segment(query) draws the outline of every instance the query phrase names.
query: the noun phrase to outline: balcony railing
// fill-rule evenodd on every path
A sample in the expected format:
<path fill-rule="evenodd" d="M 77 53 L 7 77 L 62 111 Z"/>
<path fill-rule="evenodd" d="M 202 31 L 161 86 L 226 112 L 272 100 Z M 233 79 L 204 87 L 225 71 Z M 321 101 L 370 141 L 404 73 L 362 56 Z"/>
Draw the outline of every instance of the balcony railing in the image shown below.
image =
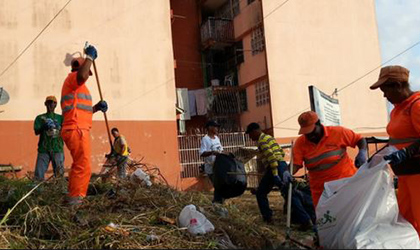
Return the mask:
<path fill-rule="evenodd" d="M 233 43 L 234 41 L 234 32 L 233 23 L 231 20 L 211 17 L 209 17 L 207 21 L 202 25 L 201 30 L 201 40 L 203 44 L 210 42 L 210 41 L 222 43 Z"/>

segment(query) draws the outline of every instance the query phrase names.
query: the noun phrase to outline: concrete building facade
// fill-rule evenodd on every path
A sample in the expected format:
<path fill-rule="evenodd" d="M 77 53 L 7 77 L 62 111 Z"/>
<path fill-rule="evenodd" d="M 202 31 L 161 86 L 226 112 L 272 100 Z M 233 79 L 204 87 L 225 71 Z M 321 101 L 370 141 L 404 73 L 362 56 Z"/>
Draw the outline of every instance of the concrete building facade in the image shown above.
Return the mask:
<path fill-rule="evenodd" d="M 37 139 L 33 130 L 33 121 L 38 114 L 45 113 L 45 96 L 54 95 L 60 100 L 61 87 L 70 69 L 69 64 L 72 56 L 78 56 L 87 40 L 98 48 L 97 67 L 104 98 L 109 104 L 108 118 L 112 127 L 118 127 L 122 134 L 126 136 L 133 151 L 133 157 L 144 157 L 145 162 L 158 166 L 171 184 L 181 186 L 179 175 L 180 170 L 177 146 L 177 131 L 175 107 L 176 99 L 170 12 L 170 1 L 105 0 L 101 1 L 71 1 L 45 31 L 6 73 L 0 77 L 0 83 L 10 95 L 10 102 L 0 108 L 4 110 L 0 115 L 0 162 L 22 165 L 25 171 L 33 171 L 37 152 Z M 65 4 L 68 0 L 12 0 L 1 0 L 0 8 L 0 70 L 5 69 L 46 25 Z M 93 160 L 94 172 L 99 170 L 104 159 L 104 154 L 110 151 L 105 125 L 102 114 L 98 113 L 94 115 L 94 122 L 92 130 Z M 98 89 L 93 75 L 87 83 L 95 102 L 99 100 Z M 66 169 L 71 165 L 71 158 L 66 150 Z M 61 108 L 57 107 L 56 112 L 61 114 Z"/>
<path fill-rule="evenodd" d="M 293 0 L 283 4 L 276 0 L 157 0 L 149 1 L 127 0 L 102 0 L 100 5 L 95 0 L 71 1 L 43 33 L 0 78 L 0 87 L 4 87 L 11 96 L 10 103 L 0 107 L 4 112 L 0 114 L 0 162 L 23 166 L 22 174 L 33 170 L 35 163 L 37 138 L 33 131 L 33 121 L 37 115 L 45 112 L 44 100 L 47 95 L 56 95 L 59 99 L 62 84 L 69 71 L 70 57 L 79 55 L 86 40 L 97 46 L 99 55 L 96 63 L 105 100 L 109 103 L 108 117 L 111 127 L 118 127 L 128 140 L 134 157 L 145 157 L 143 161 L 158 166 L 173 187 L 188 188 L 204 180 L 195 176 L 181 177 L 182 165 L 179 154 L 179 123 L 176 116 L 176 88 L 195 90 L 211 87 L 213 94 L 213 106 L 206 115 L 195 116 L 185 122 L 186 130 L 200 128 L 209 119 L 216 119 L 231 131 L 238 131 L 251 122 L 257 122 L 281 142 L 288 142 L 297 135 L 299 113 L 310 108 L 308 86 L 314 85 L 326 93 L 333 93 L 337 88 L 342 114 L 342 125 L 366 135 L 383 133 L 387 122 L 386 105 L 379 92 L 369 91 L 368 86 L 377 78 L 378 70 L 356 81 L 354 81 L 381 64 L 374 1 L 321 0 L 317 1 Z M 0 71 L 5 70 L 65 4 L 68 0 L 0 0 Z M 94 172 L 99 170 L 109 147 L 103 116 L 99 113 L 94 115 L 92 134 Z M 95 102 L 99 97 L 94 76 L 87 82 Z M 66 150 L 66 167 L 70 167 L 71 159 Z M 61 113 L 59 106 L 55 112 Z"/>

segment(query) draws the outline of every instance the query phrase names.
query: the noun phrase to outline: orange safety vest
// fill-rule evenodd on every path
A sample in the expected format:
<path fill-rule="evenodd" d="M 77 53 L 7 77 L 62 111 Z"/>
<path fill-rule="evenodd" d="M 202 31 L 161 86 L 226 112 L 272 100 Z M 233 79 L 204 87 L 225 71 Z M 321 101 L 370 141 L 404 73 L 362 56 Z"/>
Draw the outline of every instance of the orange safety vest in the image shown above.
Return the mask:
<path fill-rule="evenodd" d="M 93 116 L 92 98 L 90 93 L 88 89 L 84 83 L 79 85 L 77 81 L 77 72 L 73 72 L 68 75 L 63 85 L 61 97 L 61 104 L 62 112 L 64 120 L 62 126 L 63 130 L 68 129 L 90 129 L 92 125 L 92 114 Z"/>
<path fill-rule="evenodd" d="M 416 128 L 418 129 L 419 124 L 414 124 L 411 115 L 414 104 L 420 101 L 420 93 L 417 92 L 407 99 L 400 104 L 395 105 L 395 107 L 391 113 L 391 118 L 389 123 L 387 127 L 387 131 L 390 136 L 389 145 L 392 145 L 399 149 L 409 146 L 412 143 L 420 139 L 420 135 Z"/>
<path fill-rule="evenodd" d="M 391 113 L 391 118 L 386 130 L 390 136 L 389 144 L 394 146 L 398 149 L 401 149 L 410 145 L 420 139 L 420 119 L 419 115 L 420 93 L 416 92 L 411 96 L 398 105 L 397 103 Z M 392 166 L 395 174 L 398 175 L 405 175 L 420 174 L 420 168 L 418 167 L 420 163 L 420 155 L 416 155 L 397 166 Z"/>

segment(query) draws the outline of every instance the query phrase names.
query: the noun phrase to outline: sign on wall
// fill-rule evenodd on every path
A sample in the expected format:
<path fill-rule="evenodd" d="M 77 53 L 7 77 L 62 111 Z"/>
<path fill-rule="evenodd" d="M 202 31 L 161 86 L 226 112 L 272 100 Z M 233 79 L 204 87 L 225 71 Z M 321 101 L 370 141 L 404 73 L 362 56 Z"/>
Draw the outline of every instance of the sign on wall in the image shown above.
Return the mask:
<path fill-rule="evenodd" d="M 328 126 L 339 126 L 341 123 L 341 116 L 339 102 L 338 100 L 331 97 L 313 86 L 309 86 L 310 101 L 311 105 L 311 110 L 317 113 L 319 117 L 322 124 Z"/>

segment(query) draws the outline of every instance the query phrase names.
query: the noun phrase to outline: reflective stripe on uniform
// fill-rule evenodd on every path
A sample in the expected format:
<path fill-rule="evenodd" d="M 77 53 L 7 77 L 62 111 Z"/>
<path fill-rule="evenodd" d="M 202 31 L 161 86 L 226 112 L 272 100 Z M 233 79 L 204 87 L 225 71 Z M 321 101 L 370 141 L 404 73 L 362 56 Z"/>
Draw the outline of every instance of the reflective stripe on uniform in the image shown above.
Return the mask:
<path fill-rule="evenodd" d="M 74 107 L 73 105 L 68 105 L 70 106 L 65 106 L 62 110 L 62 112 L 63 114 L 75 108 Z"/>
<path fill-rule="evenodd" d="M 74 98 L 74 94 L 70 94 L 63 96 L 61 99 L 61 103 L 63 103 L 65 101 L 69 100 L 73 100 Z"/>
<path fill-rule="evenodd" d="M 338 162 L 342 159 L 340 158 L 341 159 L 332 163 L 321 164 L 316 166 L 317 167 L 312 168 L 308 168 L 308 171 L 311 172 L 315 172 L 329 169 L 333 167 L 338 164 Z"/>
<path fill-rule="evenodd" d="M 93 112 L 92 106 L 82 104 L 78 104 L 75 106 L 79 109 L 91 112 Z"/>
<path fill-rule="evenodd" d="M 306 159 L 304 160 L 306 167 L 308 164 L 312 164 L 314 163 L 333 156 L 339 156 L 341 157 L 337 160 L 331 163 L 319 164 L 314 167 L 307 167 L 308 171 L 313 172 L 320 171 L 332 168 L 333 167 L 339 163 L 344 157 L 347 150 L 343 148 L 339 150 L 330 151 L 317 156 L 310 159 Z"/>
<path fill-rule="evenodd" d="M 312 158 L 308 159 L 304 159 L 304 161 L 306 165 L 314 163 L 329 157 L 342 155 L 343 154 L 346 152 L 346 149 L 343 148 L 341 149 L 327 152 Z"/>
<path fill-rule="evenodd" d="M 92 98 L 91 95 L 86 94 L 82 93 L 78 93 L 77 96 L 77 98 L 86 100 L 90 100 L 91 102 Z"/>
<path fill-rule="evenodd" d="M 390 138 L 389 141 L 389 145 L 392 145 L 401 144 L 415 142 L 415 141 L 420 140 L 420 138 L 408 138 L 400 139 L 394 138 Z"/>

